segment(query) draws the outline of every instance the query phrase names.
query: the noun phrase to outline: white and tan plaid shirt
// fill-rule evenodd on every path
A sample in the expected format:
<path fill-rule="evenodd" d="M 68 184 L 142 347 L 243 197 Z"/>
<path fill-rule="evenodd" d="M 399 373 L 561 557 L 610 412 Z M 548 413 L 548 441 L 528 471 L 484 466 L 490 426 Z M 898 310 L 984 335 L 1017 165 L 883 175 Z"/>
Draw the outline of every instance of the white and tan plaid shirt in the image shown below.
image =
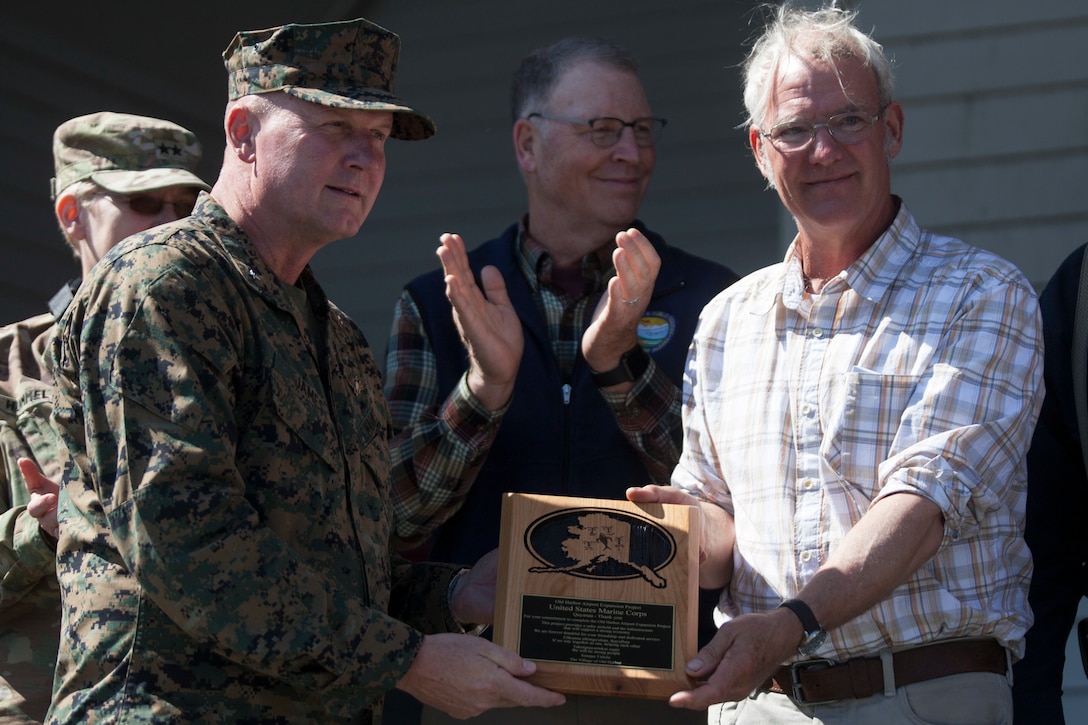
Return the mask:
<path fill-rule="evenodd" d="M 1031 615 L 1026 600 L 1032 560 L 1023 540 L 1026 487 L 1024 460 L 1043 394 L 1041 326 L 1035 292 L 1017 267 L 989 253 L 920 229 L 903 203 L 892 225 L 852 267 L 827 283 L 819 295 L 805 294 L 800 264 L 791 245 L 784 262 L 756 272 L 727 289 L 705 308 L 689 355 L 684 388 L 684 451 L 671 483 L 724 507 L 735 518 L 734 574 L 719 603 L 719 623 L 743 613 L 768 611 L 800 590 L 874 501 L 894 493 L 912 492 L 938 504 L 946 520 L 940 551 L 881 603 L 831 633 L 817 656 L 842 660 L 894 647 L 960 636 L 993 636 L 1020 658 Z"/>

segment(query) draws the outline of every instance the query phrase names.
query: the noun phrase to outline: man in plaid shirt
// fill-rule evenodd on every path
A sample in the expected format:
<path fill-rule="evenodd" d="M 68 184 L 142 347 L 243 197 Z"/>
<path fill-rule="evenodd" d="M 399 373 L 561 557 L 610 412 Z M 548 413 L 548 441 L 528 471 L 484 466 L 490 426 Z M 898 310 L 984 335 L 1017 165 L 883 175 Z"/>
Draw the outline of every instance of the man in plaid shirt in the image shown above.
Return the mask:
<path fill-rule="evenodd" d="M 903 200 L 891 193 L 890 161 L 903 145 L 904 110 L 894 99 L 890 66 L 879 44 L 853 26 L 853 13 L 835 8 L 812 12 L 782 7 L 745 62 L 749 138 L 758 167 L 794 218 L 798 231 L 782 262 L 747 276 L 706 305 L 685 371 L 684 450 L 669 486 L 629 491 L 632 500 L 700 501 L 704 516 L 700 584 L 721 589 L 717 635 L 687 666 L 698 687 L 672 695 L 672 705 L 710 712 L 710 722 L 1011 723 L 1010 663 L 1024 655 L 1024 634 L 1033 619 L 1026 600 L 1032 560 L 1023 537 L 1026 482 L 1024 458 L 1042 399 L 1042 344 L 1038 305 L 1031 284 L 1014 265 L 988 252 L 920 228 Z"/>
<path fill-rule="evenodd" d="M 667 481 L 680 451 L 680 390 L 683 363 L 701 306 L 737 278 L 730 269 L 672 247 L 635 218 L 655 165 L 655 144 L 666 122 L 652 115 L 630 54 L 598 39 L 568 38 L 526 57 L 515 75 L 512 103 L 514 149 L 528 192 L 528 213 L 497 238 L 468 253 L 459 235 L 444 235 L 439 253 L 443 268 L 410 281 L 398 303 L 386 358 L 386 392 L 398 437 L 392 443 L 397 533 L 407 546 L 433 537 L 429 559 L 471 562 L 498 545 L 500 493 L 515 491 L 620 499 L 628 486 Z M 565 712 L 572 722 L 687 722 L 691 713 L 672 711 L 662 703 L 569 696 Z M 555 709 L 517 712 L 518 722 L 563 722 Z"/>

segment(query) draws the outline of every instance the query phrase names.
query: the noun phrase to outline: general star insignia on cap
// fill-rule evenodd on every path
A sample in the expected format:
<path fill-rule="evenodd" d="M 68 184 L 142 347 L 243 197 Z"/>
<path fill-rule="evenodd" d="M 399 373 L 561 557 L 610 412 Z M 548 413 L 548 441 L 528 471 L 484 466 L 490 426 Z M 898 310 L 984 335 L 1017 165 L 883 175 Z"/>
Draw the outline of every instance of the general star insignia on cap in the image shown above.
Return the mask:
<path fill-rule="evenodd" d="M 89 180 L 110 192 L 124 194 L 143 192 L 174 186 L 191 186 L 206 190 L 211 188 L 195 173 L 201 157 L 201 145 L 192 132 L 174 123 L 156 118 L 112 112 L 100 112 L 69 119 L 56 129 L 53 140 L 55 175 L 51 182 L 51 195 L 54 199 L 67 187 L 79 181 Z"/>
<path fill-rule="evenodd" d="M 317 24 L 289 24 L 269 29 L 238 32 L 223 54 L 228 76 L 228 94 L 230 101 L 246 95 L 281 91 L 307 101 L 332 107 L 391 112 L 393 116 L 392 137 L 407 140 L 422 140 L 434 134 L 436 125 L 430 118 L 412 109 L 393 93 L 401 40 L 397 35 L 363 18 L 341 22 Z"/>

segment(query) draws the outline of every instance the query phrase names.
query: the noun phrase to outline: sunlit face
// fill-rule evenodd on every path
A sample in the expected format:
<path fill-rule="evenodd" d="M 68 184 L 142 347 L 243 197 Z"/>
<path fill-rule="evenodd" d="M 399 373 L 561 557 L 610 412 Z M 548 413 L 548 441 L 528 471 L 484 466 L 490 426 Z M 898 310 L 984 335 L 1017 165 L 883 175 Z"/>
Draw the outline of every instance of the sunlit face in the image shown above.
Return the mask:
<path fill-rule="evenodd" d="M 253 177 L 262 223 L 286 240 L 303 240 L 306 245 L 316 246 L 355 235 L 370 212 L 384 179 L 385 163 L 385 144 L 392 127 L 392 113 L 327 107 L 280 94 L 276 106 L 259 120 L 256 141 Z"/>
<path fill-rule="evenodd" d="M 587 126 L 537 118 L 532 120 L 533 147 L 526 178 L 535 207 L 545 214 L 562 215 L 572 225 L 609 237 L 635 219 L 651 178 L 656 156 L 654 146 L 636 146 L 632 129 L 625 128 L 619 142 L 608 148 L 599 148 L 590 140 Z M 560 78 L 544 108 L 530 110 L 579 119 L 614 117 L 628 122 L 652 115 L 641 84 L 635 74 L 589 61 L 574 65 Z"/>
<path fill-rule="evenodd" d="M 750 141 L 761 172 L 773 183 L 783 203 L 796 220 L 801 231 L 831 231 L 843 235 L 874 238 L 884 228 L 891 207 L 889 160 L 898 153 L 901 141 L 902 113 L 898 104 L 892 103 L 883 113 L 867 139 L 856 144 L 844 145 L 832 138 L 825 127 L 818 129 L 814 139 L 805 149 L 783 153 L 761 136 L 758 129 L 750 129 Z M 821 124 L 835 114 L 856 111 L 874 115 L 882 113 L 875 74 L 857 59 L 847 58 L 838 61 L 838 68 L 826 62 L 792 56 L 785 59 L 779 69 L 764 132 L 779 123 L 799 119 Z"/>
<path fill-rule="evenodd" d="M 86 195 L 79 203 L 79 223 L 77 237 L 74 241 L 79 245 L 81 258 L 85 271 L 126 237 L 186 216 L 192 210 L 200 190 L 196 187 L 186 186 L 174 186 L 166 188 L 130 194 L 113 194 L 103 190 Z M 161 206 L 157 211 L 153 210 L 161 201 Z"/>

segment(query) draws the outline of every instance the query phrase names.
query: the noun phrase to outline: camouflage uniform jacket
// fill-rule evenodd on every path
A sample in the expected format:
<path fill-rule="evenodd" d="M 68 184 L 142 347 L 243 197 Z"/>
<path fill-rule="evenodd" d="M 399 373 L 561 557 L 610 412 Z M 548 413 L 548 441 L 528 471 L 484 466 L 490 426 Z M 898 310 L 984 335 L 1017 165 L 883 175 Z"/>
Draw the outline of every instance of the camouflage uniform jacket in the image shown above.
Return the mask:
<path fill-rule="evenodd" d="M 0 455 L 2 459 L 0 490 L 0 635 L 0 723 L 42 720 L 49 704 L 59 636 L 60 600 L 55 571 L 55 542 L 42 533 L 37 521 L 25 511 L 29 496 L 15 461 L 22 456 L 36 460 L 47 476 L 59 477 L 56 433 L 50 424 L 52 379 L 44 360 L 57 323 L 52 314 L 47 313 L 0 328 Z"/>
<path fill-rule="evenodd" d="M 62 640 L 50 722 L 368 722 L 386 692 L 404 675 L 421 647 L 423 632 L 455 629 L 445 594 L 455 567 L 411 564 L 391 556 L 388 544 L 393 524 L 389 494 L 388 415 L 376 366 L 362 332 L 326 298 L 307 268 L 301 278 L 312 312 L 302 311 L 239 228 L 210 196 L 203 193 L 193 216 L 127 239 L 99 262 L 64 315 L 53 353 L 57 382 L 54 415 L 70 456 L 62 456 L 67 486 L 57 564 L 62 596 Z"/>

